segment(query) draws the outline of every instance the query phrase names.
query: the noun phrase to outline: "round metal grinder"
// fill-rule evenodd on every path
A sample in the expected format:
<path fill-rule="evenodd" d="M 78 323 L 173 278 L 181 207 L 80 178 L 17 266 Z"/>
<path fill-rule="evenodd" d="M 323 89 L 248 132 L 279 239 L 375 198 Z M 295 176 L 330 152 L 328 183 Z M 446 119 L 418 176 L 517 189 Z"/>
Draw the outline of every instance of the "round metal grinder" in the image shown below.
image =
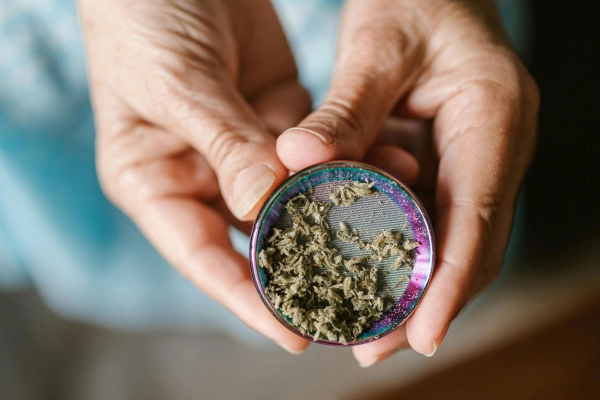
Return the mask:
<path fill-rule="evenodd" d="M 435 261 L 435 243 L 430 221 L 421 203 L 407 186 L 390 175 L 372 166 L 357 162 L 337 161 L 312 166 L 291 176 L 278 187 L 268 199 L 258 215 L 251 234 L 250 251 L 249 257 L 253 279 L 264 304 L 281 323 L 296 334 L 317 343 L 334 346 L 355 345 L 371 342 L 388 334 L 403 324 L 416 308 L 430 281 Z M 318 332 L 316 328 L 306 330 L 299 321 L 303 321 L 305 316 L 293 317 L 282 312 L 282 299 L 275 299 L 269 289 L 270 272 L 261 261 L 261 253 L 269 247 L 269 238 L 276 232 L 287 232 L 294 223 L 286 204 L 300 195 L 326 209 L 323 225 L 330 231 L 328 246 L 345 260 L 358 259 L 368 260 L 363 268 L 373 268 L 373 276 L 377 276 L 377 289 L 374 295 L 386 299 L 381 314 L 354 338 L 339 339 L 334 326 L 329 332 Z M 385 235 L 393 235 L 410 250 L 404 260 L 385 252 L 382 245 L 376 253 L 374 244 Z M 340 205 L 344 188 L 351 188 L 355 185 L 370 187 L 370 194 Z M 369 296 L 356 288 L 351 294 L 340 288 L 338 297 Z M 339 231 L 345 229 L 360 238 L 353 241 L 340 239 Z M 303 309 L 301 301 L 297 301 L 299 313 L 318 312 Z M 327 272 L 328 265 L 317 264 L 316 269 Z M 353 272 L 344 268 L 340 273 L 352 277 Z M 321 299 L 318 303 L 327 309 L 327 299 Z M 345 300 L 344 307 L 352 308 L 353 301 Z M 274 261 L 271 270 L 285 266 L 279 265 Z M 301 277 L 311 285 L 310 277 Z M 412 249 L 405 244 L 413 243 L 416 248 Z M 305 258 L 310 257 L 315 258 L 314 254 L 307 254 Z M 302 238 L 297 244 L 302 245 Z"/>

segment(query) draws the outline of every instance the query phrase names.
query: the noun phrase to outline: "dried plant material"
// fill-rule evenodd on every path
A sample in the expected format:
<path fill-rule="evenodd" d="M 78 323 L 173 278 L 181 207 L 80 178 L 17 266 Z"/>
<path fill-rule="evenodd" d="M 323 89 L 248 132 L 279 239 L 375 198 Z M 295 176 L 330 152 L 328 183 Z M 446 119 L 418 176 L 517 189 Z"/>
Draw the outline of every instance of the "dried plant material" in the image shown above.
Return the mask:
<path fill-rule="evenodd" d="M 360 334 L 382 315 L 385 303 L 377 294 L 378 271 L 376 267 L 367 266 L 367 257 L 359 257 L 344 259 L 335 248 L 329 246 L 330 238 L 326 218 L 331 204 L 313 201 L 301 194 L 289 200 L 285 207 L 292 218 L 292 226 L 284 230 L 274 228 L 272 233 L 267 239 L 267 246 L 259 254 L 259 265 L 270 274 L 266 292 L 275 307 L 304 333 L 310 333 L 317 339 L 323 337 L 329 340 L 347 343 L 356 340 Z"/>
<path fill-rule="evenodd" d="M 348 243 L 353 243 L 360 249 L 364 249 L 367 245 L 359 240 L 360 235 L 357 230 L 352 231 L 346 222 L 340 222 L 340 229 L 336 233 L 337 238 L 342 241 Z"/>
<path fill-rule="evenodd" d="M 390 256 L 397 256 L 394 262 L 390 268 L 390 271 L 394 271 L 405 265 L 409 268 L 411 267 L 406 263 L 414 257 L 413 250 L 419 246 L 419 242 L 412 240 L 406 240 L 402 241 L 401 233 L 394 233 L 388 230 L 377 234 L 373 241 L 369 245 L 370 250 L 372 251 L 371 260 L 376 261 L 381 261 Z"/>
<path fill-rule="evenodd" d="M 402 253 L 403 251 L 401 244 L 401 233 L 395 233 L 389 230 L 385 230 L 377 234 L 371 242 L 369 247 L 372 253 L 371 258 L 372 261 L 381 261 L 390 256 L 394 256 Z"/>
<path fill-rule="evenodd" d="M 400 280 L 383 295 L 377 288 L 382 286 L 380 280 L 391 271 L 397 270 L 404 265 L 408 265 L 414 250 L 419 244 L 410 240 L 402 240 L 402 235 L 388 230 L 378 233 L 370 243 L 361 241 L 359 232 L 351 228 L 347 222 L 339 222 L 339 229 L 330 229 L 326 219 L 332 206 L 346 207 L 355 203 L 359 198 L 372 195 L 375 191 L 372 183 L 350 182 L 329 193 L 330 202 L 312 201 L 309 193 L 296 195 L 286 203 L 285 208 L 290 218 L 290 226 L 284 229 L 274 228 L 266 240 L 265 246 L 258 255 L 258 263 L 269 275 L 266 292 L 273 305 L 303 333 L 312 335 L 315 340 L 322 338 L 343 343 L 355 341 L 375 321 L 380 319 L 387 304 L 391 301 L 390 291 L 409 278 L 402 274 Z M 346 258 L 330 243 L 334 236 L 344 243 L 354 243 L 359 249 L 368 250 L 367 256 Z M 397 257 L 388 271 L 381 271 L 372 263 L 390 257 Z"/>
<path fill-rule="evenodd" d="M 340 225 L 340 229 L 337 231 L 336 235 L 341 241 L 349 243 L 353 243 L 359 240 L 359 235 L 352 232 L 350 228 L 347 223 L 343 222 L 340 222 L 339 227 Z"/>
<path fill-rule="evenodd" d="M 410 251 L 418 247 L 419 246 L 419 242 L 411 240 L 405 240 L 403 244 L 403 248 L 408 251 Z"/>
<path fill-rule="evenodd" d="M 390 291 L 401 285 L 402 283 L 406 283 L 410 282 L 410 278 L 406 275 L 401 275 L 399 278 L 399 279 L 394 285 L 389 288 L 389 292 Z"/>
<path fill-rule="evenodd" d="M 337 206 L 347 207 L 352 205 L 360 198 L 368 196 L 374 192 L 373 188 L 374 182 L 358 182 L 354 181 L 344 185 L 329 193 L 330 200 Z"/>
<path fill-rule="evenodd" d="M 370 261 L 382 261 L 388 257 L 393 256 L 397 256 L 389 271 L 394 271 L 398 270 L 404 265 L 407 269 L 411 269 L 409 262 L 415 254 L 411 251 L 419 246 L 419 242 L 412 240 L 406 240 L 402 241 L 402 237 L 401 233 L 395 233 L 389 230 L 381 231 L 370 243 L 360 241 L 358 231 L 350 229 L 346 222 L 340 222 L 340 230 L 336 231 L 336 235 L 342 242 L 352 243 L 356 244 L 359 249 L 367 249 L 371 251 Z M 376 203 L 381 205 L 381 200 Z M 404 228 L 408 227 L 405 223 Z"/>
<path fill-rule="evenodd" d="M 408 259 L 406 252 L 403 252 L 405 253 L 399 255 L 396 259 L 391 266 L 389 270 L 391 271 L 395 271 L 400 269 L 405 264 Z"/>

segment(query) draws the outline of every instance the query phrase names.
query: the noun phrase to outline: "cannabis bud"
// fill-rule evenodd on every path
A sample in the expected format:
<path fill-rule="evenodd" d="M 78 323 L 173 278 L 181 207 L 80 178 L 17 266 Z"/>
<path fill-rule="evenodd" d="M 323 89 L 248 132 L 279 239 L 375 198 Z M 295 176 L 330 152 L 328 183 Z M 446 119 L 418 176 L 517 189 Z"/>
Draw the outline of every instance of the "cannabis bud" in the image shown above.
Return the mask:
<path fill-rule="evenodd" d="M 401 233 L 388 230 L 381 231 L 371 240 L 361 240 L 359 230 L 353 230 L 347 222 L 339 222 L 339 229 L 331 228 L 327 221 L 331 207 L 349 207 L 361 198 L 378 193 L 372 182 L 351 182 L 340 186 L 329 192 L 329 201 L 314 201 L 307 192 L 299 194 L 287 201 L 285 210 L 291 222 L 285 229 L 273 228 L 266 240 L 266 245 L 258 255 L 258 263 L 268 274 L 267 294 L 272 304 L 303 333 L 312 335 L 315 340 L 322 338 L 346 344 L 357 340 L 360 335 L 382 316 L 391 305 L 390 291 L 399 285 L 408 282 L 415 248 L 419 246 L 418 242 L 402 238 Z M 368 256 L 344 257 L 330 241 L 335 237 L 343 242 L 353 243 L 358 249 L 368 251 Z M 395 284 L 385 288 L 382 277 L 390 271 L 396 271 L 402 268 L 403 273 Z M 375 264 L 393 256 L 394 260 L 387 272 L 383 271 Z"/>

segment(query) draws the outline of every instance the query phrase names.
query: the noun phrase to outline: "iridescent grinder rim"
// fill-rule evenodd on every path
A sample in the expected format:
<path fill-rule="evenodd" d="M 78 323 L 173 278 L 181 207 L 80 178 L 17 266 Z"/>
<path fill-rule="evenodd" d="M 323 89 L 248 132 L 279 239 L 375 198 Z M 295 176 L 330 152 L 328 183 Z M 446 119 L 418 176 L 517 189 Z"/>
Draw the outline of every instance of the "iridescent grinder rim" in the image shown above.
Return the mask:
<path fill-rule="evenodd" d="M 368 164 L 346 161 L 336 161 L 316 165 L 305 169 L 291 176 L 273 192 L 259 212 L 251 234 L 249 259 L 253 281 L 264 304 L 280 323 L 296 334 L 312 342 L 330 346 L 354 346 L 374 341 L 392 332 L 404 323 L 414 311 L 425 293 L 431 279 L 435 262 L 435 240 L 430 220 L 423 206 L 414 193 L 404 184 L 392 176 Z M 303 333 L 286 318 L 271 303 L 265 290 L 268 279 L 267 273 L 258 265 L 258 256 L 269 233 L 280 217 L 288 200 L 314 186 L 329 182 L 348 180 L 374 182 L 374 187 L 394 201 L 406 217 L 415 240 L 421 243 L 416 252 L 412 275 L 405 291 L 398 301 L 375 322 L 353 342 L 345 344 L 324 339 L 315 340 L 311 335 Z"/>

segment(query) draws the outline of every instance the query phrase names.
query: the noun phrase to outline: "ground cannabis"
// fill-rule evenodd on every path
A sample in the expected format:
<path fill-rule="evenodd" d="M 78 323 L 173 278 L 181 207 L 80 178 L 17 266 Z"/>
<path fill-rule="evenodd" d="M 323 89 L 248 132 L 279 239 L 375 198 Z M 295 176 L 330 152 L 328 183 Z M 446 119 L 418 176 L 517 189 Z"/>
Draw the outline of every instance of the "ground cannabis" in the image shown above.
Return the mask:
<path fill-rule="evenodd" d="M 377 234 L 374 240 L 370 243 L 360 241 L 360 236 L 357 230 L 352 231 L 346 222 L 340 222 L 340 230 L 336 231 L 336 235 L 342 242 L 354 243 L 360 249 L 366 249 L 371 251 L 370 261 L 381 261 L 386 258 L 392 256 L 398 256 L 389 271 L 398 270 L 404 264 L 410 261 L 410 252 L 420 245 L 417 241 L 407 240 L 402 241 L 401 234 L 386 230 Z"/>
<path fill-rule="evenodd" d="M 409 268 L 411 253 L 419 244 L 410 240 L 402 241 L 401 234 L 388 231 L 379 232 L 371 242 L 361 242 L 359 233 L 344 222 L 340 223 L 339 230 L 331 229 L 326 220 L 332 206 L 349 207 L 360 198 L 374 194 L 373 183 L 351 182 L 329 193 L 330 202 L 313 201 L 305 194 L 299 194 L 288 201 L 285 207 L 291 221 L 291 226 L 285 229 L 274 228 L 266 241 L 265 247 L 259 254 L 259 265 L 267 271 L 269 277 L 266 292 L 275 307 L 304 333 L 310 334 L 317 340 L 322 337 L 343 343 L 355 341 L 364 330 L 381 317 L 389 300 L 389 291 L 409 279 L 403 274 L 396 284 L 378 293 L 378 285 L 381 272 L 373 262 L 393 256 L 397 257 L 389 271 L 398 270 L 403 264 Z M 354 243 L 361 249 L 369 250 L 370 256 L 344 258 L 330 242 L 334 235 L 343 242 Z"/>
<path fill-rule="evenodd" d="M 336 233 L 337 238 L 344 242 L 356 244 L 359 249 L 364 249 L 368 244 L 365 243 L 359 240 L 359 232 L 356 230 L 352 231 L 348 225 L 348 224 L 344 222 L 340 222 L 340 229 Z"/>
<path fill-rule="evenodd" d="M 337 206 L 347 207 L 352 205 L 360 198 L 371 195 L 374 191 L 373 189 L 374 182 L 351 182 L 351 183 L 338 187 L 337 189 L 329 193 L 330 200 Z"/>

